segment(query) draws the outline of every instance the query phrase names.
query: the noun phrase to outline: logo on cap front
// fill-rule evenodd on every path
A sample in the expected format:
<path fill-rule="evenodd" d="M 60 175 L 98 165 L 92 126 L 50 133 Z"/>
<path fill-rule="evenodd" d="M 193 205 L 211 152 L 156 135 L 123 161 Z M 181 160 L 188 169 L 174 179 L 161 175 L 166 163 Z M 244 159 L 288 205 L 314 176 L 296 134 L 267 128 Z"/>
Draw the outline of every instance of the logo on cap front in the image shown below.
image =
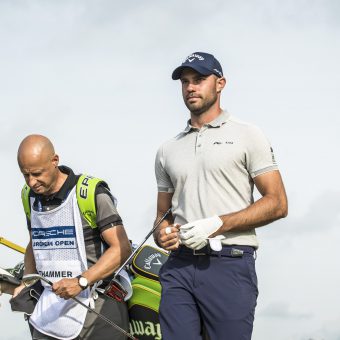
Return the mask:
<path fill-rule="evenodd" d="M 201 61 L 205 60 L 204 57 L 198 54 L 192 54 L 188 56 L 185 61 L 187 61 L 191 63 L 193 61 L 197 58 L 197 59 Z"/>

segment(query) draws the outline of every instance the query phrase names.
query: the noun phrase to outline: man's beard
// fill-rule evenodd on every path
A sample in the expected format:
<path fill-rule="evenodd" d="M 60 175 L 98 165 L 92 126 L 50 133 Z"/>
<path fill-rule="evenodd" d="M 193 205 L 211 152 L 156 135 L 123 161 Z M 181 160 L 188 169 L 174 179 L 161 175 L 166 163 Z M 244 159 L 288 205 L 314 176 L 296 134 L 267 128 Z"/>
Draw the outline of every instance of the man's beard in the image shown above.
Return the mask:
<path fill-rule="evenodd" d="M 212 96 L 214 97 L 209 100 L 204 101 L 200 106 L 191 105 L 186 101 L 185 100 L 185 104 L 192 114 L 197 117 L 203 114 L 207 111 L 216 103 L 217 99 L 217 94 L 215 94 Z"/>

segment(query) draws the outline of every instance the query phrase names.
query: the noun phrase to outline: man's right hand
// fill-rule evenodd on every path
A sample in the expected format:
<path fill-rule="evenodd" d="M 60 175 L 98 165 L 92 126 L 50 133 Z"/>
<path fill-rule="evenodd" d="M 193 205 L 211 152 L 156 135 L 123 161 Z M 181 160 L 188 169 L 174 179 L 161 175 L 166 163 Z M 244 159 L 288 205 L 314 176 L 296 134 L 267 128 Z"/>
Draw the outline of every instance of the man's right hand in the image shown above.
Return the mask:
<path fill-rule="evenodd" d="M 24 287 L 25 289 L 25 286 L 22 282 L 19 286 L 14 289 L 13 296 L 12 298 L 15 298 L 23 289 Z"/>
<path fill-rule="evenodd" d="M 157 242 L 159 246 L 168 251 L 178 249 L 178 248 L 180 244 L 179 231 L 180 225 L 176 224 L 173 224 L 168 226 L 160 228 L 157 234 Z"/>

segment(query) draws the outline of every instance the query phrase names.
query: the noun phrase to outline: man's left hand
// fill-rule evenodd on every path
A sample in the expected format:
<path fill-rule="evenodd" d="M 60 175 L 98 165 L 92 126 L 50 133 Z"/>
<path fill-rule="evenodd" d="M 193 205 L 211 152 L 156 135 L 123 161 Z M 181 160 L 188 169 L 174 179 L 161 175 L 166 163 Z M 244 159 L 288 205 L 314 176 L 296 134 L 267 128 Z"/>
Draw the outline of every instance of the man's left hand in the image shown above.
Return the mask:
<path fill-rule="evenodd" d="M 181 226 L 180 229 L 180 237 L 182 244 L 192 249 L 198 250 L 204 247 L 208 242 L 208 237 L 216 231 L 223 225 L 223 222 L 217 215 L 212 217 L 204 219 L 194 221 Z"/>
<path fill-rule="evenodd" d="M 54 283 L 53 282 L 52 290 L 55 294 L 62 298 L 66 299 L 66 300 L 71 298 L 77 296 L 82 290 L 78 282 L 78 278 L 74 278 L 68 279 L 66 278 L 61 280 Z"/>

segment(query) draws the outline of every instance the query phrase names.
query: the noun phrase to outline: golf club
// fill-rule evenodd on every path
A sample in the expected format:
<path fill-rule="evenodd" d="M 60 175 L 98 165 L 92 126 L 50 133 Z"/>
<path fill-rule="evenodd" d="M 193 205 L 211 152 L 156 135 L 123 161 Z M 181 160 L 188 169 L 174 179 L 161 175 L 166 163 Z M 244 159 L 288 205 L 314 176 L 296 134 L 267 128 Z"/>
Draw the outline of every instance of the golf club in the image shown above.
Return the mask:
<path fill-rule="evenodd" d="M 84 307 L 90 312 L 91 312 L 95 314 L 103 320 L 122 333 L 129 338 L 135 340 L 139 340 L 107 318 L 103 315 L 97 312 L 93 309 L 85 304 L 77 298 L 76 297 L 72 297 L 73 300 Z M 32 285 L 39 280 L 41 280 L 52 286 L 53 284 L 51 281 L 44 277 L 38 274 L 26 274 L 22 279 L 23 283 L 27 286 L 31 286 Z"/>
<path fill-rule="evenodd" d="M 121 266 L 119 267 L 115 273 L 113 278 L 107 286 L 104 291 L 104 294 L 120 302 L 122 302 L 126 296 L 127 292 L 117 279 L 117 277 L 120 272 L 130 261 L 134 256 L 140 249 L 151 235 L 158 227 L 164 220 L 171 211 L 171 206 L 160 219 L 153 227 L 149 233 L 148 233 L 144 239 L 134 250 L 131 254 Z"/>

